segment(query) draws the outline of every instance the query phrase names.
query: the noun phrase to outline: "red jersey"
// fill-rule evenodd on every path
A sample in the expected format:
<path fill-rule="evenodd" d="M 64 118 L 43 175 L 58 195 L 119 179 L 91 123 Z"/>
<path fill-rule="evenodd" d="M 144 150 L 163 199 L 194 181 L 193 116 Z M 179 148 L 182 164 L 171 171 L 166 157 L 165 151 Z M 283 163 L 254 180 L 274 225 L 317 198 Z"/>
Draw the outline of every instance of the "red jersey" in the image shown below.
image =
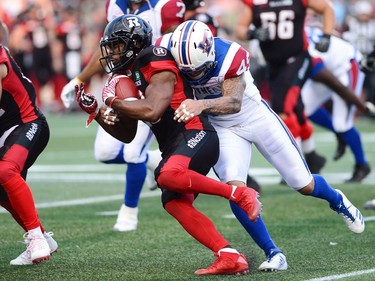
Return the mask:
<path fill-rule="evenodd" d="M 298 55 L 307 50 L 308 46 L 308 41 L 304 31 L 304 27 L 307 5 L 307 0 L 242 0 L 244 4 L 249 6 L 252 10 L 253 18 L 252 22 L 256 28 L 264 27 L 268 27 L 270 32 L 270 40 L 264 42 L 260 42 L 260 47 L 267 62 L 274 64 L 285 63 L 288 58 Z"/>
<path fill-rule="evenodd" d="M 208 121 L 207 115 L 203 114 L 194 117 L 185 122 L 180 123 L 174 120 L 174 112 L 186 98 L 194 99 L 193 92 L 190 86 L 184 82 L 180 74 L 173 57 L 167 49 L 157 46 L 150 46 L 139 53 L 134 63 L 132 76 L 133 80 L 141 92 L 145 93 L 147 87 L 152 76 L 159 72 L 170 71 L 176 74 L 177 82 L 175 85 L 173 96 L 169 106 L 164 113 L 160 121 L 152 124 L 149 124 L 159 144 L 159 148 L 163 152 L 169 147 L 173 146 L 179 135 L 185 131 L 190 130 L 199 130 L 214 131 L 214 129 Z"/>
<path fill-rule="evenodd" d="M 8 129 L 16 125 L 30 122 L 38 118 L 43 116 L 43 115 L 36 106 L 36 95 L 35 90 L 30 80 L 24 76 L 22 72 L 10 54 L 8 49 L 1 45 L 0 46 L 0 64 L 6 64 L 8 69 L 8 75 L 1 81 L 2 85 L 2 94 L 0 102 L 0 136 Z"/>

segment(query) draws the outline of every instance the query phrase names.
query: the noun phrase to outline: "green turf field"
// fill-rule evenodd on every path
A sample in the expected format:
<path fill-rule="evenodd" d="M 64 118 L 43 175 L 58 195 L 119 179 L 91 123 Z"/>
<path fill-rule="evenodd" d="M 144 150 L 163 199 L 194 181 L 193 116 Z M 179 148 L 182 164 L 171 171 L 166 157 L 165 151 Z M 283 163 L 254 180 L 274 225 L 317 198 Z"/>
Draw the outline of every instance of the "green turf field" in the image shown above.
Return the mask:
<path fill-rule="evenodd" d="M 263 253 L 254 243 L 232 215 L 227 201 L 223 198 L 201 195 L 196 201 L 196 206 L 213 220 L 218 228 L 234 247 L 246 255 L 251 268 L 249 276 L 238 276 L 194 277 L 195 269 L 209 266 L 214 259 L 213 254 L 190 237 L 163 209 L 160 203 L 159 191 L 151 191 L 145 186 L 140 204 L 138 231 L 129 233 L 116 233 L 111 230 L 117 217 L 113 213 L 118 210 L 122 202 L 125 166 L 99 164 L 93 157 L 93 146 L 96 130 L 96 123 L 85 129 L 84 125 L 86 116 L 78 114 L 60 116 L 48 115 L 51 131 L 51 138 L 47 148 L 29 172 L 28 180 L 33 191 L 40 217 L 47 231 L 54 231 L 54 237 L 59 244 L 59 251 L 48 261 L 36 266 L 13 267 L 8 263 L 25 249 L 21 243 L 23 231 L 6 212 L 0 212 L 1 223 L 0 234 L 0 280 L 12 281 L 107 280 L 229 280 L 284 280 L 288 281 L 301 280 L 375 280 L 375 210 L 363 210 L 363 204 L 368 200 L 375 198 L 375 171 L 361 184 L 342 184 L 352 173 L 353 160 L 349 151 L 338 163 L 331 160 L 335 147 L 334 136 L 317 128 L 316 140 L 319 152 L 327 156 L 328 162 L 322 173 L 336 188 L 341 188 L 367 219 L 365 232 L 359 235 L 351 233 L 346 227 L 340 216 L 331 211 L 324 201 L 302 196 L 285 186 L 278 185 L 280 178 L 271 166 L 254 151 L 251 173 L 263 186 L 261 200 L 264 206 L 262 215 L 275 242 L 286 253 L 289 269 L 284 272 L 258 272 L 257 268 L 265 259 Z M 358 122 L 368 159 L 375 170 L 375 120 L 362 118 Z"/>

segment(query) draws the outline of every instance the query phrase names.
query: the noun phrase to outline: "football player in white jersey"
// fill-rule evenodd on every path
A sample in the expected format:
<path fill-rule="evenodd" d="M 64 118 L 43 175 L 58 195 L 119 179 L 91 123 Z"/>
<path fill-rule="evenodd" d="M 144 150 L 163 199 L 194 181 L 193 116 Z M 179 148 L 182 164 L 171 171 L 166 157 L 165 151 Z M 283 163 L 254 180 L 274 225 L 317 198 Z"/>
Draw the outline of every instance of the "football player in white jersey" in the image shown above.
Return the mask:
<path fill-rule="evenodd" d="M 179 68 L 184 77 L 194 89 L 196 100 L 186 99 L 175 112 L 175 119 L 180 122 L 188 120 L 193 116 L 203 113 L 209 114 L 209 119 L 217 131 L 220 141 L 220 154 L 219 159 L 214 169 L 221 181 L 230 184 L 245 186 L 246 179 L 252 153 L 252 144 L 254 144 L 267 161 L 275 167 L 290 187 L 304 195 L 316 197 L 327 201 L 332 209 L 341 215 L 348 228 L 355 233 L 362 233 L 365 227 L 362 215 L 356 207 L 352 205 L 343 193 L 339 190 L 332 188 L 323 177 L 317 174 L 311 174 L 301 153 L 293 137 L 285 125 L 277 115 L 261 97 L 259 92 L 253 82 L 249 69 L 249 53 L 237 43 L 228 41 L 213 37 L 211 32 L 207 25 L 197 21 L 186 21 L 179 26 L 172 35 L 165 35 L 155 43 L 169 48 L 176 61 Z M 287 270 L 287 264 L 285 256 L 272 240 L 260 216 L 255 223 L 248 220 L 245 213 L 234 204 L 230 204 L 233 212 L 244 227 L 258 245 L 266 254 L 267 260 L 259 266 L 259 270 Z"/>
<path fill-rule="evenodd" d="M 148 126 L 142 122 L 138 122 L 138 128 L 136 137 L 131 143 L 125 144 L 112 137 L 99 126 L 98 129 L 94 147 L 94 152 L 96 160 L 109 164 L 127 164 L 125 187 L 124 202 L 121 207 L 113 230 L 123 232 L 136 230 L 138 221 L 138 203 L 141 191 L 145 181 L 147 172 L 146 164 L 148 156 L 147 152 L 154 138 L 153 134 Z M 108 22 L 119 16 L 126 14 L 134 14 L 139 16 L 149 22 L 153 31 L 153 37 L 155 39 L 164 33 L 172 31 L 183 21 L 185 9 L 184 3 L 180 0 L 107 0 L 106 7 Z M 88 81 L 95 74 L 103 71 L 99 59 L 101 55 L 99 47 L 97 51 L 93 56 L 89 63 L 76 78 L 72 79 L 64 88 L 61 94 L 61 98 L 65 106 L 68 108 L 75 102 L 75 86 Z M 158 163 L 160 156 L 160 152 L 157 151 L 153 154 L 158 160 L 152 162 Z"/>
<path fill-rule="evenodd" d="M 356 106 L 343 99 L 332 90 L 322 83 L 318 83 L 311 79 L 309 79 L 302 89 L 302 97 L 305 107 L 305 111 L 308 117 L 317 124 L 339 135 L 349 147 L 354 157 L 355 161 L 354 171 L 352 177 L 346 181 L 350 182 L 361 182 L 371 171 L 370 167 L 365 155 L 359 132 L 354 126 L 355 120 Z M 317 27 L 307 27 L 305 28 L 309 41 L 309 51 L 312 56 L 321 60 L 326 68 L 345 86 L 352 90 L 352 95 L 361 96 L 365 74 L 360 69 L 360 62 L 362 59 L 362 54 L 351 44 L 336 36 L 331 36 L 331 43 L 327 52 L 323 53 L 316 50 L 315 43 L 322 35 L 321 29 Z M 332 115 L 321 105 L 331 99 L 332 101 Z M 314 68 L 313 73 L 317 72 L 322 65 L 318 63 Z"/>

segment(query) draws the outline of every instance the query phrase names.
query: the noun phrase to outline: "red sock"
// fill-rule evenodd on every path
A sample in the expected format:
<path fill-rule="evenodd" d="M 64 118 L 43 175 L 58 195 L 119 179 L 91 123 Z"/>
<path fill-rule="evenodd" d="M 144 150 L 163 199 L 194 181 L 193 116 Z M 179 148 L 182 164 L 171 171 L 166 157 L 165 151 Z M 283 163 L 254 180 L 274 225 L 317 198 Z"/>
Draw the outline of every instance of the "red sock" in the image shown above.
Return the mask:
<path fill-rule="evenodd" d="M 190 235 L 202 244 L 216 253 L 221 249 L 229 245 L 229 243 L 222 236 L 218 231 L 213 223 L 210 219 L 193 207 L 191 200 L 185 199 L 176 199 L 167 203 L 165 206 L 166 211 L 174 217 Z"/>
<path fill-rule="evenodd" d="M 36 228 L 40 226 L 40 222 L 36 211 L 33 197 L 31 191 L 29 187 L 25 181 L 20 175 L 17 175 L 2 185 L 6 192 L 8 196 L 10 202 L 15 212 L 23 222 L 25 228 L 28 230 Z"/>

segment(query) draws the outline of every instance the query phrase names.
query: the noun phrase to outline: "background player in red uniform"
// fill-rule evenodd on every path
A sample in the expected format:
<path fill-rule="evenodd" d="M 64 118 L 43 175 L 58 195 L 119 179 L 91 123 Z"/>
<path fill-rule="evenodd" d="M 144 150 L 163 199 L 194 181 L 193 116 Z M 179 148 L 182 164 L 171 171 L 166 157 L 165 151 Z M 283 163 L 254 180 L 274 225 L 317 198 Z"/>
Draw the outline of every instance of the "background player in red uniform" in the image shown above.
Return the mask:
<path fill-rule="evenodd" d="M 158 142 L 163 158 L 155 172 L 155 177 L 159 186 L 162 190 L 162 202 L 165 209 L 171 215 L 183 226 L 186 231 L 203 245 L 212 250 L 218 258 L 210 267 L 197 270 L 194 274 L 201 275 L 226 274 L 248 274 L 248 267 L 246 258 L 233 248 L 229 244 L 219 233 L 210 219 L 196 209 L 193 205 L 195 197 L 199 193 L 222 196 L 238 204 L 247 214 L 252 221 L 256 220 L 260 212 L 261 205 L 257 198 L 257 192 L 247 187 L 231 186 L 205 176 L 218 159 L 219 150 L 217 133 L 209 122 L 206 115 L 195 116 L 185 123 L 179 123 L 174 120 L 174 112 L 187 97 L 193 98 L 192 89 L 186 85 L 181 76 L 172 55 L 164 48 L 151 46 L 151 30 L 148 24 L 139 17 L 127 15 L 117 18 L 107 25 L 101 44 L 103 55 L 102 60 L 106 60 L 112 74 L 131 70 L 133 79 L 145 98 L 129 102 L 117 98 L 114 91 L 115 87 L 110 81 L 103 90 L 103 101 L 121 116 L 126 116 L 132 118 L 134 122 L 141 120 L 148 123 Z M 77 96 L 81 107 L 87 107 L 88 114 L 98 105 L 92 96 L 77 90 Z M 116 129 L 113 124 L 117 116 L 104 116 L 100 114 L 96 119 L 102 126 L 110 132 Z M 132 121 L 128 119 L 127 124 Z"/>
<path fill-rule="evenodd" d="M 34 88 L 29 79 L 24 76 L 18 66 L 10 55 L 9 50 L 4 46 L 0 44 L 0 164 L 0 205 L 6 209 L 26 232 L 24 236 L 27 248 L 20 256 L 10 262 L 11 265 L 28 265 L 50 259 L 50 253 L 57 251 L 57 244 L 50 233 L 46 233 L 40 221 L 36 210 L 32 193 L 26 181 L 27 171 L 47 145 L 49 138 L 49 128 L 46 120 L 35 104 L 36 96 Z M 0 42 L 7 42 L 7 28 L 0 22 L 1 35 Z"/>

